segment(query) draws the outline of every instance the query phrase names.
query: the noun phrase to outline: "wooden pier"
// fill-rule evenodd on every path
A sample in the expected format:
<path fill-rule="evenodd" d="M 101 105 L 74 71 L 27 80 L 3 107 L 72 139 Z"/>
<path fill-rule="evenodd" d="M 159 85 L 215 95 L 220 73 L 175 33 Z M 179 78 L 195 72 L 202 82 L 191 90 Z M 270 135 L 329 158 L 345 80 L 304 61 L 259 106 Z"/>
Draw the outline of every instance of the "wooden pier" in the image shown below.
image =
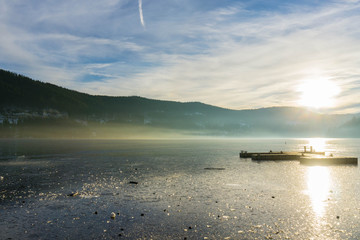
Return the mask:
<path fill-rule="evenodd" d="M 254 156 L 267 154 L 268 155 L 277 154 L 275 155 L 283 154 L 285 153 L 281 151 L 279 152 L 271 152 L 273 151 L 265 152 L 253 152 L 241 151 L 239 155 L 241 159 L 242 158 L 252 158 Z"/>
<path fill-rule="evenodd" d="M 271 152 L 273 151 L 265 152 L 248 152 L 243 150 L 239 153 L 240 158 L 250 158 L 255 161 L 298 161 L 302 164 L 307 165 L 340 165 L 344 164 L 349 165 L 358 165 L 358 158 L 354 157 L 335 157 L 331 155 L 329 156 L 325 156 L 325 152 L 317 152 L 310 148 L 312 150 L 307 152 L 305 146 L 303 152 L 282 152 L 284 151 L 277 152 Z"/>
<path fill-rule="evenodd" d="M 285 161 L 292 160 L 298 160 L 301 158 L 301 154 L 297 153 L 281 153 L 279 154 L 260 154 L 252 155 L 252 160 L 261 161 L 282 161 L 287 160 Z"/>
<path fill-rule="evenodd" d="M 243 150 L 239 153 L 240 158 L 251 158 L 254 160 L 278 160 L 298 160 L 301 156 L 310 155 L 320 155 L 324 156 L 325 152 L 298 152 L 282 152 L 284 151 L 276 152 L 271 151 L 267 152 L 251 152 L 243 151 Z"/>

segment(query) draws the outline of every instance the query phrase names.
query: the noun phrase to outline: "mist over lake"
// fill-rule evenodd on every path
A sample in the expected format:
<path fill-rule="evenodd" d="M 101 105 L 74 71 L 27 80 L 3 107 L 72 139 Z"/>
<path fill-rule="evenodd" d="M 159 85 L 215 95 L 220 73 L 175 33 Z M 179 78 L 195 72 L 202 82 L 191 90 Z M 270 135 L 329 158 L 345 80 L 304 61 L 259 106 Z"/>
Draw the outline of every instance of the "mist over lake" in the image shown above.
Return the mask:
<path fill-rule="evenodd" d="M 354 113 L 341 114 L 321 112 L 319 108 L 309 108 L 302 106 L 282 106 L 253 109 L 231 109 L 215 106 L 200 102 L 190 102 L 166 101 L 135 96 L 121 97 L 90 95 L 47 83 L 36 81 L 28 77 L 0 69 L 0 138 L 33 138 L 78 139 L 141 139 L 168 138 L 215 137 L 268 137 L 285 137 L 289 138 L 300 137 L 360 137 L 360 113 Z"/>
<path fill-rule="evenodd" d="M 18 0 L 0 2 L 0 239 L 182 239 L 310 239 L 315 240 L 360 239 L 360 174 L 358 164 L 360 153 L 360 60 L 360 0 L 341 0 L 319 1 L 300 0 L 280 1 L 195 0 L 183 1 L 154 0 L 52 1 Z"/>
<path fill-rule="evenodd" d="M 360 173 L 357 166 L 305 166 L 296 161 L 273 161 L 259 162 L 239 158 L 239 150 L 258 151 L 300 151 L 314 141 L 310 139 L 209 139 L 205 140 L 21 140 L 0 140 L 0 235 L 2 239 L 138 239 L 275 239 L 360 239 L 359 223 L 360 196 L 359 187 Z M 359 139 L 324 139 L 322 145 L 313 147 L 340 156 L 360 156 Z"/>

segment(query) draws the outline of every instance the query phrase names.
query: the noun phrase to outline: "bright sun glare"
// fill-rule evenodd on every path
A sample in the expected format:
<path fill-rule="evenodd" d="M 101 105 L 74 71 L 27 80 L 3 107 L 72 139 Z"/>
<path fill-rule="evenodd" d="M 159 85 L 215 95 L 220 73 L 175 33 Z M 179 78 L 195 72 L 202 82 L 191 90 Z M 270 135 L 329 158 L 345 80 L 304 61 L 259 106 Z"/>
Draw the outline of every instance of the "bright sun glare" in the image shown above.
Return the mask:
<path fill-rule="evenodd" d="M 327 108 L 335 106 L 335 98 L 340 92 L 340 88 L 333 82 L 327 79 L 314 79 L 312 80 L 308 80 L 304 82 L 299 86 L 298 90 L 301 94 L 300 98 L 298 103 L 303 106 L 315 108 Z"/>
<path fill-rule="evenodd" d="M 316 215 L 320 217 L 325 213 L 327 203 L 326 201 L 328 198 L 329 193 L 331 184 L 331 179 L 329 169 L 325 167 L 321 166 L 308 167 L 307 178 L 307 183 L 308 187 L 307 192 L 310 197 L 311 202 L 313 210 Z"/>
<path fill-rule="evenodd" d="M 322 138 L 309 138 L 308 143 L 309 146 L 312 146 L 314 151 L 322 152 L 326 150 L 327 144 L 327 143 L 326 139 Z"/>

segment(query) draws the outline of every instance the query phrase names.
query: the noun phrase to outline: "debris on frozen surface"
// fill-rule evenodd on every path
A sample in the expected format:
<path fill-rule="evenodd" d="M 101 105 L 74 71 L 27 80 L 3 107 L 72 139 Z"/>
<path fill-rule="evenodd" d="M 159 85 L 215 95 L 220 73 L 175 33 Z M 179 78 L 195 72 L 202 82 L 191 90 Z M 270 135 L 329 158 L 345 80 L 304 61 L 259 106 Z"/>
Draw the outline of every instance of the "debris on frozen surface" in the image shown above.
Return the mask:
<path fill-rule="evenodd" d="M 76 192 L 68 194 L 68 196 L 74 197 L 80 194 L 78 193 L 80 192 Z"/>

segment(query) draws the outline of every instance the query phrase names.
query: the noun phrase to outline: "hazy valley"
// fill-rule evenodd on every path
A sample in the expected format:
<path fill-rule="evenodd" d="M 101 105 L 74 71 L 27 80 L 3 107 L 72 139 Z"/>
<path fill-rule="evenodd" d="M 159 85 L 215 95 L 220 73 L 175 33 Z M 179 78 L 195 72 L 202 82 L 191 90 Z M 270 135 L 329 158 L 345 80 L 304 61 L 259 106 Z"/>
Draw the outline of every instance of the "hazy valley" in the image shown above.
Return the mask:
<path fill-rule="evenodd" d="M 6 71 L 0 70 L 0 137 L 5 138 L 126 138 L 200 137 L 211 136 L 238 137 L 360 137 L 360 121 L 359 114 L 320 114 L 304 108 L 286 107 L 279 107 L 245 110 L 236 110 L 226 109 L 197 102 L 178 102 L 155 100 L 135 96 L 124 97 L 94 96 L 70 90 L 51 84 L 33 80 L 27 77 Z"/>

